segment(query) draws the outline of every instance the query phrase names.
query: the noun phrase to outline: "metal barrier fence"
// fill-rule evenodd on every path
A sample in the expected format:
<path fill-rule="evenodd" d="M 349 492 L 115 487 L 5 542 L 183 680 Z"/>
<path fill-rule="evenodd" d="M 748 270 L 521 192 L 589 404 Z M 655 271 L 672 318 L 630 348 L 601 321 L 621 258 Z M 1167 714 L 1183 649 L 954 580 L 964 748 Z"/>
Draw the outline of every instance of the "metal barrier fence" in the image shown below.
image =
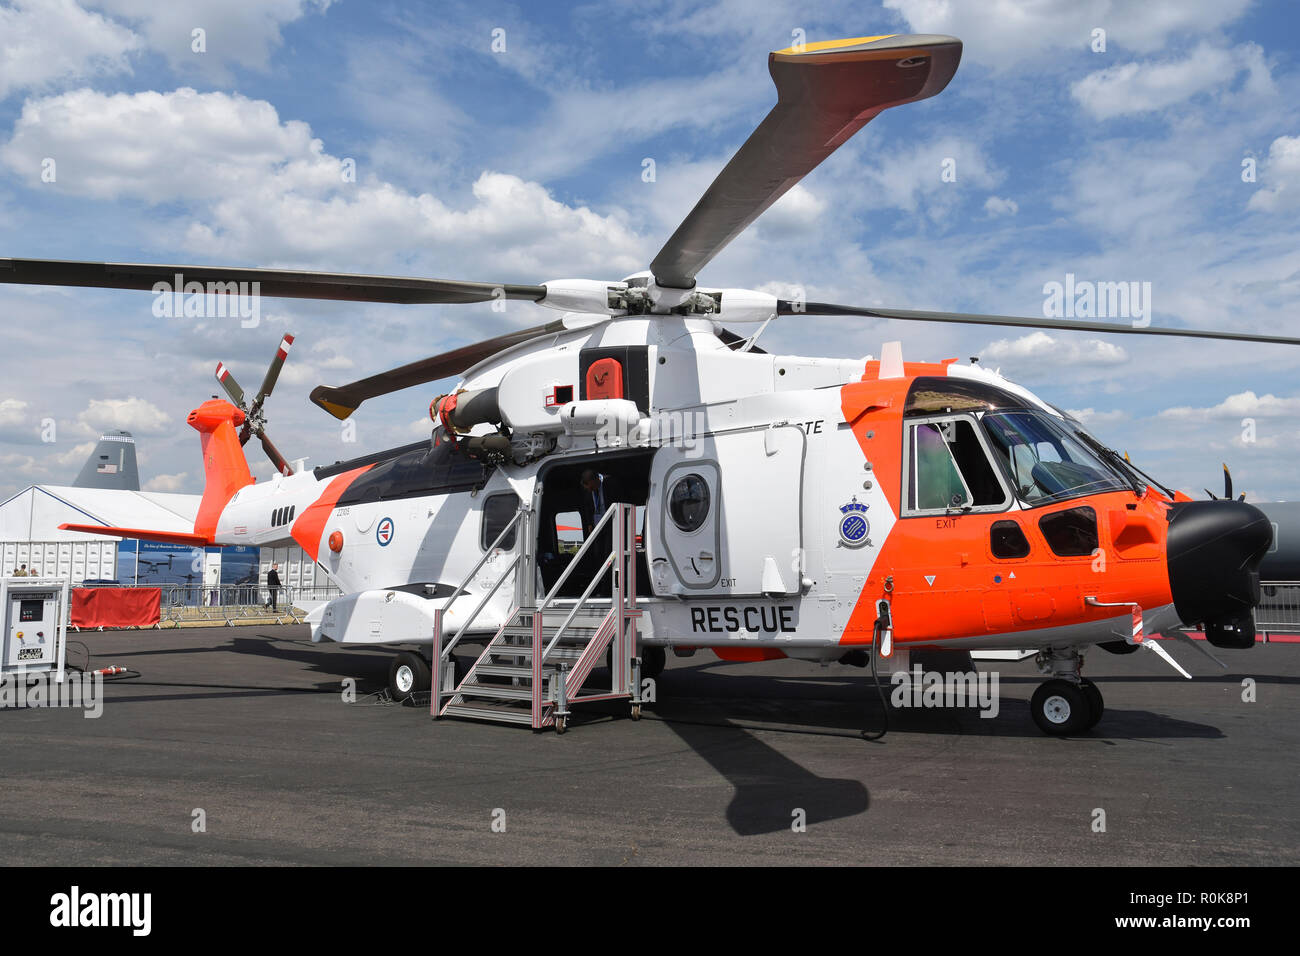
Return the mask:
<path fill-rule="evenodd" d="M 233 624 L 243 620 L 273 621 L 277 623 L 301 623 L 310 609 L 319 603 L 341 596 L 342 591 L 336 586 L 280 587 L 273 596 L 265 586 L 253 585 L 208 586 L 197 584 L 163 584 L 159 585 L 138 585 L 138 587 L 159 587 L 161 591 L 160 618 L 162 622 L 182 623 L 207 621 Z M 85 585 L 91 587 L 133 587 L 129 585 Z"/>
<path fill-rule="evenodd" d="M 1255 612 L 1257 630 L 1263 631 L 1300 632 L 1300 582 L 1262 582 L 1261 587 L 1261 598 Z"/>

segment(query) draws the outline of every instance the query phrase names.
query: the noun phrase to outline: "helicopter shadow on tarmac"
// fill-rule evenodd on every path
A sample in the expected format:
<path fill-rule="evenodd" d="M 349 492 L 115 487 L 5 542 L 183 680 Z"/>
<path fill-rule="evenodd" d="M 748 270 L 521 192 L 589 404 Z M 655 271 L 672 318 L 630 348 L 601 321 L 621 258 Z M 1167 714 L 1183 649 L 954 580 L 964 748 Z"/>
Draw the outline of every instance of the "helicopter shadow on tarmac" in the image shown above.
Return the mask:
<path fill-rule="evenodd" d="M 652 711 L 664 720 L 725 720 L 737 723 L 761 721 L 773 730 L 855 736 L 859 731 L 878 732 L 883 723 L 881 703 L 869 675 L 788 676 L 734 673 L 733 666 L 717 661 L 688 667 L 673 667 L 658 678 L 659 698 Z M 963 736 L 972 735 L 1042 739 L 1043 735 L 1031 721 L 1027 700 L 1000 693 L 996 717 L 985 718 L 974 708 L 889 708 L 889 732 Z M 1221 738 L 1226 735 L 1214 725 L 1180 719 L 1146 709 L 1120 709 L 1108 706 L 1102 722 L 1096 729 L 1072 740 Z M 1181 678 L 1105 678 L 1099 684 L 1103 689 L 1112 682 L 1137 681 L 1172 687 L 1184 683 Z M 1000 685 L 1038 685 L 1042 678 L 1003 676 Z M 888 700 L 893 687 L 882 677 L 881 687 Z M 1198 678 L 1206 682 L 1231 681 L 1230 676 Z M 1280 682 L 1291 683 L 1291 678 L 1278 678 Z"/>

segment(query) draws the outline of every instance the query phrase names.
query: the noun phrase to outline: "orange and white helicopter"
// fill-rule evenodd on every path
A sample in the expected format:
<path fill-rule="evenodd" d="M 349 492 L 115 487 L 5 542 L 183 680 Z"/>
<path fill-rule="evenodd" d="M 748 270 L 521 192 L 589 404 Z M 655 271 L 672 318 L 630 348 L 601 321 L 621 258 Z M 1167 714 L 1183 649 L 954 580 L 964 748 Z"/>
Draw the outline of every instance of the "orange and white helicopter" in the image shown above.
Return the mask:
<path fill-rule="evenodd" d="M 1120 653 L 1146 646 L 1168 658 L 1143 632 L 1199 625 L 1219 648 L 1253 645 L 1259 562 L 1272 541 L 1270 523 L 1255 507 L 1237 500 L 1194 501 L 1159 485 L 1057 408 L 979 364 L 905 361 L 897 342 L 864 359 L 766 355 L 755 342 L 777 317 L 866 317 L 1300 344 L 1298 339 L 1215 331 L 832 305 L 696 284 L 697 273 L 759 215 L 883 109 L 934 96 L 958 68 L 962 43 L 947 36 L 879 36 L 810 44 L 769 55 L 779 102 L 719 175 L 644 272 L 618 281 L 564 280 L 531 285 L 212 267 L 0 259 L 0 281 L 149 290 L 179 274 L 207 289 L 257 281 L 261 295 L 412 304 L 526 300 L 564 314 L 552 321 L 311 394 L 315 404 L 342 420 L 376 396 L 458 375 L 456 388 L 432 401 L 433 439 L 296 474 L 266 436 L 262 409 L 293 339 L 287 336 L 251 405 L 223 365 L 217 373 L 233 402 L 210 399 L 188 416 L 201 439 L 207 483 L 192 535 L 74 525 L 67 528 L 195 545 L 300 545 L 346 594 L 311 612 L 314 640 L 405 645 L 389 673 L 395 695 L 433 688 L 433 712 L 564 728 L 572 701 L 625 697 L 638 715 L 643 679 L 663 669 L 666 649 L 710 648 L 726 660 L 898 661 L 914 651 L 1032 649 L 1047 680 L 1032 698 L 1032 716 L 1048 734 L 1076 734 L 1102 717 L 1102 695 L 1080 673 L 1085 651 L 1097 644 Z M 255 484 L 240 446 L 256 434 L 280 473 Z M 467 673 L 453 672 L 451 651 L 465 635 L 488 642 Z M 608 689 L 591 690 L 590 671 L 608 646 L 613 661 Z M 588 534 L 577 555 L 559 533 L 576 512 Z"/>

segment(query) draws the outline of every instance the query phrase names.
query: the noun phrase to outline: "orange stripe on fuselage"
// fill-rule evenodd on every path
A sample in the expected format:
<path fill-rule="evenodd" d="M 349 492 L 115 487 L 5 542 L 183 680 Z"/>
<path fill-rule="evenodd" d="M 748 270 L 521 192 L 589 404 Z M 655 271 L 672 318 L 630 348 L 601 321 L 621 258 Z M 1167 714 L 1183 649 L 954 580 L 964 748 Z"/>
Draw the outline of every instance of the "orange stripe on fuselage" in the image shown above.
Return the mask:
<path fill-rule="evenodd" d="M 292 537 L 314 561 L 318 559 L 323 533 L 329 518 L 338 500 L 356 478 L 374 465 L 367 465 L 337 475 L 330 482 L 320 497 L 303 511 L 302 515 L 297 518 L 291 530 Z"/>

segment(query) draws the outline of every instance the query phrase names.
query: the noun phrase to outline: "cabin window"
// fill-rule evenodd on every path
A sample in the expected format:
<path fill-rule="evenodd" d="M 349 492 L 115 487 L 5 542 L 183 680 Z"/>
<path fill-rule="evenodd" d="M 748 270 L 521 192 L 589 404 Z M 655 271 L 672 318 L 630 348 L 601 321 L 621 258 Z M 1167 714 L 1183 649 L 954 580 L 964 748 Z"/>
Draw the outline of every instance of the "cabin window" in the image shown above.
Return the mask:
<path fill-rule="evenodd" d="M 427 445 L 403 453 L 393 459 L 376 464 L 359 475 L 340 496 L 337 507 L 404 498 L 455 493 L 481 488 L 488 478 L 488 470 L 481 462 L 465 457 L 457 447 L 445 442 L 432 448 Z"/>
<path fill-rule="evenodd" d="M 1099 546 L 1096 511 L 1090 507 L 1080 507 L 1045 515 L 1039 520 L 1039 527 L 1052 551 L 1059 556 L 1089 556 L 1095 553 Z"/>
<path fill-rule="evenodd" d="M 517 512 L 519 500 L 513 493 L 491 495 L 484 501 L 481 542 L 481 548 L 486 551 L 493 543 Z M 503 540 L 499 546 L 502 550 L 508 550 L 514 547 L 517 535 L 517 526 Z"/>
<path fill-rule="evenodd" d="M 1000 479 L 973 421 L 965 416 L 910 423 L 908 427 L 905 485 L 907 513 L 926 513 L 979 510 L 1001 510 L 1009 504 L 1010 495 Z"/>
<path fill-rule="evenodd" d="M 990 534 L 990 549 L 994 557 L 1000 559 L 1017 559 L 1027 557 L 1030 553 L 1030 545 L 1022 529 L 1015 520 L 996 521 L 992 526 Z"/>
<path fill-rule="evenodd" d="M 697 474 L 689 474 L 677 480 L 670 491 L 669 500 L 669 514 L 676 527 L 684 532 L 689 533 L 698 530 L 707 518 L 710 504 L 710 494 L 708 485 L 704 478 Z"/>

